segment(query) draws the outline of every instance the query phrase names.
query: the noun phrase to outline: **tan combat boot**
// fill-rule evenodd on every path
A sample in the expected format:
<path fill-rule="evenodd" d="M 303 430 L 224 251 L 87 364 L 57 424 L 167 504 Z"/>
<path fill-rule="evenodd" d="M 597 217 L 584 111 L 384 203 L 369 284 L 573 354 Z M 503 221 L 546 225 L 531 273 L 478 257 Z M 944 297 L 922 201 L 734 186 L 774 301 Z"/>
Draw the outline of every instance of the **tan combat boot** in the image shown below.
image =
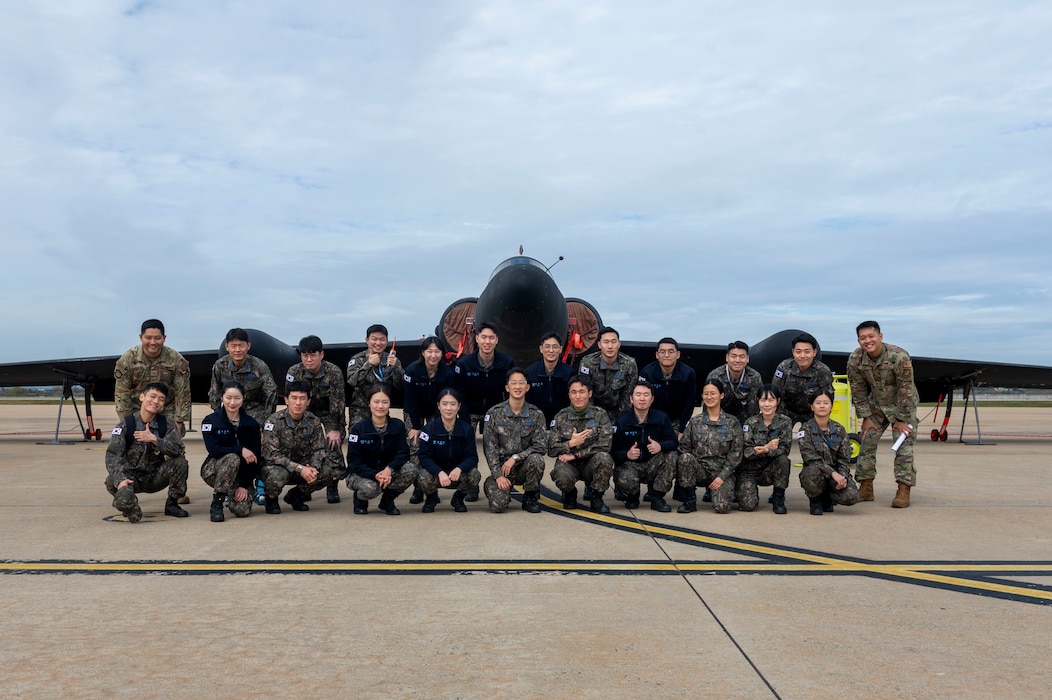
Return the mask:
<path fill-rule="evenodd" d="M 893 508 L 907 508 L 910 504 L 910 486 L 902 483 L 897 483 L 898 490 L 891 504 Z"/>
<path fill-rule="evenodd" d="M 863 479 L 858 482 L 858 493 L 859 501 L 874 501 L 873 479 Z"/>

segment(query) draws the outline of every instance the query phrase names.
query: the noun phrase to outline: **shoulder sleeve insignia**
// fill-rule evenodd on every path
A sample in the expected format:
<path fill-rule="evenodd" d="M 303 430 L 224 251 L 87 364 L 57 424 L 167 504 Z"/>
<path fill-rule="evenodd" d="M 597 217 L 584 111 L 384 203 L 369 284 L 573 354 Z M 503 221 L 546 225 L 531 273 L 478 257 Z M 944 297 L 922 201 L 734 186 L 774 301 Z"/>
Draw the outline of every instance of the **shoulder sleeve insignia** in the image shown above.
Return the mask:
<path fill-rule="evenodd" d="M 349 362 L 348 365 L 348 367 L 355 365 L 356 361 L 353 357 Z"/>
<path fill-rule="evenodd" d="M 210 423 L 202 423 L 201 426 L 201 432 L 208 432 L 212 431 L 212 424 Z"/>
<path fill-rule="evenodd" d="M 554 428 L 556 423 L 555 419 L 554 418 L 551 422 L 549 427 Z"/>
<path fill-rule="evenodd" d="M 579 368 L 579 369 L 582 374 L 590 374 L 590 371 L 588 367 L 583 366 Z"/>
<path fill-rule="evenodd" d="M 289 382 L 295 381 L 295 377 L 290 373 L 286 373 L 286 381 Z"/>
<path fill-rule="evenodd" d="M 781 378 L 783 376 L 783 372 L 779 369 L 776 369 L 774 373 L 775 377 Z"/>
<path fill-rule="evenodd" d="M 419 439 L 425 442 L 429 442 L 429 437 L 428 433 L 421 431 L 419 434 Z"/>
<path fill-rule="evenodd" d="M 615 423 L 612 427 L 612 432 L 614 433 L 618 432 L 618 427 Z"/>
<path fill-rule="evenodd" d="M 802 438 L 805 436 L 805 432 L 804 430 L 800 430 L 796 435 L 797 439 Z"/>
<path fill-rule="evenodd" d="M 749 430 L 749 426 L 747 425 L 743 425 L 742 428 L 743 432 L 748 432 Z"/>
<path fill-rule="evenodd" d="M 490 416 L 488 412 L 484 417 L 484 422 L 489 422 L 490 420 Z"/>
<path fill-rule="evenodd" d="M 123 427 L 122 426 L 118 426 L 113 429 L 112 434 L 115 435 L 121 435 L 123 431 Z"/>
<path fill-rule="evenodd" d="M 456 365 L 454 368 L 454 370 L 456 374 L 460 374 L 461 373 L 461 369 L 460 365 Z"/>
<path fill-rule="evenodd" d="M 358 440 L 358 435 L 354 433 L 350 433 L 348 437 L 349 444 L 350 443 L 356 443 L 360 440 Z"/>
<path fill-rule="evenodd" d="M 407 383 L 411 384 L 412 382 L 411 376 L 407 373 L 404 373 L 403 378 L 405 383 Z"/>
<path fill-rule="evenodd" d="M 266 422 L 263 429 L 265 431 L 273 431 L 274 427 L 274 424 L 270 422 Z"/>

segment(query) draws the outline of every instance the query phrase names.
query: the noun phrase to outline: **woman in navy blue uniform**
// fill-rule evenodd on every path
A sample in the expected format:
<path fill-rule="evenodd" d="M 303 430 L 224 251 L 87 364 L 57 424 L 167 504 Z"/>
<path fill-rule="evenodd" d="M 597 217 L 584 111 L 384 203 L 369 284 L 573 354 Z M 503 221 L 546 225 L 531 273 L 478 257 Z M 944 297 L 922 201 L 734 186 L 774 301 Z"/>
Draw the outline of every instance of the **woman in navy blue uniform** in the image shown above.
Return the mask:
<path fill-rule="evenodd" d="M 237 517 L 246 517 L 250 514 L 253 501 L 254 481 L 258 475 L 260 466 L 261 444 L 260 425 L 244 409 L 245 390 L 240 382 L 233 380 L 224 383 L 221 388 L 222 408 L 206 417 L 201 424 L 202 437 L 208 455 L 201 467 L 201 475 L 204 481 L 214 489 L 213 500 L 210 509 L 211 522 L 224 522 L 223 503 L 227 502 L 232 513 Z"/>
<path fill-rule="evenodd" d="M 439 501 L 437 491 L 438 487 L 456 489 L 450 503 L 456 512 L 466 512 L 465 496 L 477 488 L 481 478 L 478 468 L 478 454 L 474 431 L 470 423 L 458 417 L 461 406 L 460 394 L 454 389 L 448 388 L 439 392 L 437 404 L 439 416 L 428 423 L 419 434 L 419 470 L 417 484 L 426 497 L 422 510 L 426 513 L 433 512 Z"/>
<path fill-rule="evenodd" d="M 418 436 L 425 425 L 436 417 L 438 394 L 444 389 L 454 387 L 456 380 L 454 369 L 445 362 L 442 342 L 435 336 L 429 336 L 421 341 L 420 350 L 421 358 L 409 364 L 405 371 L 404 378 L 405 406 L 403 411 L 410 441 L 411 456 L 415 456 L 419 445 Z M 424 499 L 422 491 L 416 486 L 408 502 L 414 504 L 421 503 Z"/>
<path fill-rule="evenodd" d="M 390 416 L 391 397 L 385 385 L 376 385 L 369 391 L 368 398 L 370 416 L 352 426 L 349 433 L 347 452 L 348 472 L 347 485 L 353 492 L 353 513 L 363 515 L 368 512 L 368 501 L 380 495 L 379 510 L 389 515 L 400 515 L 394 503 L 395 498 L 416 481 L 417 471 L 415 465 L 411 462 L 406 428 L 404 422 Z"/>

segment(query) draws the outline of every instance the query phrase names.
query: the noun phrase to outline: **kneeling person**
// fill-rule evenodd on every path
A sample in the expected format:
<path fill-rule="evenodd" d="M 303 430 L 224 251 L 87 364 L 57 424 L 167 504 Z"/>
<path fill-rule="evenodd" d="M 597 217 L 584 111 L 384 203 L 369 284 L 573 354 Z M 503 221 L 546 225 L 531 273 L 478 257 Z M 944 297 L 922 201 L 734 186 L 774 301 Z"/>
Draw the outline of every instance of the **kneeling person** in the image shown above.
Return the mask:
<path fill-rule="evenodd" d="M 131 523 L 141 522 L 142 515 L 135 493 L 153 493 L 168 487 L 168 496 L 164 511 L 166 515 L 183 518 L 190 515 L 178 505 L 178 499 L 186 494 L 188 467 L 179 430 L 174 421 L 169 421 L 163 413 L 169 390 L 163 382 L 149 382 L 138 396 L 140 406 L 137 412 L 129 413 L 113 430 L 106 453 L 105 462 L 108 473 L 105 483 L 108 492 L 114 497 L 113 506 L 124 514 Z"/>
<path fill-rule="evenodd" d="M 615 464 L 614 473 L 614 485 L 625 494 L 625 506 L 631 509 L 639 508 L 640 484 L 645 483 L 650 486 L 650 508 L 660 512 L 670 512 L 671 508 L 663 498 L 671 486 L 675 474 L 677 461 L 676 454 L 678 443 L 676 431 L 668 415 L 651 407 L 655 399 L 650 384 L 641 379 L 636 382 L 631 395 L 632 409 L 622 413 L 615 422 L 611 453 Z"/>
<path fill-rule="evenodd" d="M 858 488 L 850 473 L 851 448 L 844 427 L 830 419 L 834 396 L 832 391 L 815 394 L 811 403 L 813 418 L 805 422 L 797 435 L 803 466 L 799 478 L 802 487 L 809 500 L 811 515 L 821 515 L 825 512 L 833 512 L 835 504 L 850 506 L 858 502 Z"/>
<path fill-rule="evenodd" d="M 594 513 L 610 513 L 603 500 L 603 495 L 609 486 L 613 468 L 613 462 L 610 452 L 613 430 L 611 421 L 606 411 L 591 403 L 592 392 L 590 379 L 585 375 L 576 375 L 569 383 L 570 406 L 560 411 L 552 422 L 548 436 L 548 455 L 557 459 L 550 476 L 563 494 L 563 505 L 565 510 L 578 508 L 576 483 L 583 480 L 591 490 L 590 507 Z"/>
<path fill-rule="evenodd" d="M 771 501 L 775 514 L 786 514 L 785 495 L 790 473 L 790 461 L 788 456 L 791 446 L 793 421 L 788 415 L 779 412 L 781 393 L 773 384 L 763 384 L 758 391 L 758 414 L 747 419 L 742 428 L 744 440 L 743 456 L 736 480 L 736 493 L 740 510 L 750 512 L 756 510 L 759 502 L 758 486 L 774 486 Z"/>
<path fill-rule="evenodd" d="M 321 420 L 307 410 L 310 403 L 310 387 L 306 382 L 296 380 L 286 383 L 285 394 L 286 408 L 271 415 L 263 426 L 262 450 L 265 465 L 262 469 L 266 514 L 280 514 L 279 496 L 287 484 L 293 485 L 283 499 L 296 511 L 306 511 L 310 508 L 305 502 L 310 494 L 326 487 L 332 481 L 334 470 L 339 470 L 339 462 L 331 459 L 327 444 L 326 429 Z"/>
<path fill-rule="evenodd" d="M 214 491 L 210 514 L 211 522 L 224 522 L 223 503 L 227 502 L 232 513 L 238 518 L 250 515 L 253 501 L 254 482 L 260 470 L 261 442 L 260 425 L 248 412 L 244 405 L 245 388 L 238 380 L 229 380 L 220 387 L 219 395 L 223 408 L 207 416 L 201 423 L 201 434 L 208 455 L 201 467 L 201 477 Z"/>
<path fill-rule="evenodd" d="M 379 509 L 388 515 L 401 515 L 394 502 L 398 496 L 418 480 L 418 468 L 410 458 L 407 430 L 403 421 L 390 417 L 391 398 L 388 389 L 382 385 L 376 385 L 369 391 L 368 401 L 371 416 L 352 426 L 348 438 L 347 455 L 348 471 L 347 486 L 353 490 L 353 509 L 355 514 L 364 515 L 368 513 L 368 501 L 379 496 Z"/>
<path fill-rule="evenodd" d="M 516 367 L 506 373 L 506 389 L 509 399 L 488 410 L 483 422 L 483 449 L 491 473 L 483 485 L 491 512 L 503 513 L 510 502 L 510 490 L 513 485 L 520 484 L 524 490 L 522 509 L 532 513 L 540 513 L 539 490 L 544 468 L 544 457 L 547 442 L 546 419 L 540 408 L 526 402 L 525 398 L 531 384 L 523 369 Z"/>
<path fill-rule="evenodd" d="M 420 466 L 416 483 L 426 498 L 421 512 L 432 513 L 439 502 L 437 491 L 438 487 L 456 489 L 450 503 L 456 512 L 466 512 L 465 497 L 477 489 L 481 477 L 478 468 L 478 456 L 474 430 L 469 422 L 457 417 L 461 407 L 460 394 L 454 389 L 448 388 L 441 391 L 437 402 L 439 417 L 429 422 L 419 434 L 419 448 L 418 457 Z"/>

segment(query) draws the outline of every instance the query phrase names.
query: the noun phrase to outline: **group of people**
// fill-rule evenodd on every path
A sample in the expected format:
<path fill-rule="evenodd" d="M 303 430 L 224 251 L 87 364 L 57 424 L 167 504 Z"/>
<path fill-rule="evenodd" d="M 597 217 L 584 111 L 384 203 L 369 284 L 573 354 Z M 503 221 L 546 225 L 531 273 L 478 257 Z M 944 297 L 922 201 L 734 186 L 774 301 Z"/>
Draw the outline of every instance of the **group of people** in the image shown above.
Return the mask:
<path fill-rule="evenodd" d="M 591 512 L 610 513 L 604 498 L 613 483 L 614 497 L 631 510 L 648 501 L 651 509 L 669 513 L 668 492 L 682 514 L 698 510 L 698 487 L 716 513 L 757 510 L 760 486 L 774 487 L 769 501 L 775 514 L 785 514 L 793 428 L 803 463 L 799 480 L 815 516 L 873 497 L 877 440 L 891 426 L 896 442 L 894 507 L 907 507 L 915 476 L 912 451 L 917 399 L 909 355 L 884 341 L 877 322 L 865 321 L 856 328 L 859 344 L 847 363 L 855 413 L 862 421 L 861 453 L 853 477 L 850 469 L 851 447 L 844 427 L 830 419 L 834 399 L 832 371 L 817 358 L 818 342 L 804 332 L 791 341 L 792 356 L 779 364 L 768 384 L 749 364 L 749 346 L 739 340 L 728 345 L 725 364 L 709 372 L 701 388 L 702 410 L 695 416 L 696 372 L 680 360 L 679 343 L 668 337 L 657 342 L 654 361 L 638 370 L 635 359 L 622 352 L 617 330 L 600 328 L 597 351 L 582 358 L 576 369 L 561 361 L 563 340 L 553 332 L 540 340 L 538 362 L 523 369 L 498 349 L 497 328 L 486 322 L 476 327 L 476 350 L 447 365 L 442 342 L 434 336 L 421 340 L 419 357 L 403 369 L 382 324 L 366 329 L 366 349 L 351 358 L 345 372 L 324 358 L 323 342 L 312 334 L 297 345 L 301 361 L 286 370 L 283 408 L 276 411 L 278 390 L 267 364 L 252 356 L 247 332 L 231 328 L 225 339 L 226 354 L 214 363 L 209 398 L 213 412 L 201 422 L 201 431 L 207 454 L 200 475 L 213 489 L 210 519 L 223 522 L 225 508 L 239 518 L 251 514 L 257 482 L 262 486 L 265 513 L 281 514 L 281 500 L 296 511 L 307 511 L 313 494 L 325 489 L 328 503 L 340 503 L 339 482 L 351 489 L 354 514 L 368 514 L 370 500 L 387 515 L 399 515 L 396 498 L 413 487 L 410 501 L 431 514 L 441 502 L 439 489 L 452 490 L 450 506 L 460 513 L 483 492 L 492 513 L 508 509 L 513 485 L 523 487 L 521 509 L 537 514 L 546 456 L 555 459 L 551 474 L 566 510 L 580 508 L 578 484 Z M 164 345 L 164 324 L 153 318 L 141 324 L 140 344 L 123 353 L 115 368 L 117 412 L 122 420 L 113 431 L 106 456 L 107 486 L 117 508 L 133 523 L 142 518 L 136 494 L 169 488 L 164 514 L 183 518 L 188 468 L 182 440 L 190 414 L 189 367 L 182 355 Z M 404 394 L 403 421 L 391 415 L 392 397 Z M 483 481 L 476 440 L 479 431 L 489 474 Z"/>

